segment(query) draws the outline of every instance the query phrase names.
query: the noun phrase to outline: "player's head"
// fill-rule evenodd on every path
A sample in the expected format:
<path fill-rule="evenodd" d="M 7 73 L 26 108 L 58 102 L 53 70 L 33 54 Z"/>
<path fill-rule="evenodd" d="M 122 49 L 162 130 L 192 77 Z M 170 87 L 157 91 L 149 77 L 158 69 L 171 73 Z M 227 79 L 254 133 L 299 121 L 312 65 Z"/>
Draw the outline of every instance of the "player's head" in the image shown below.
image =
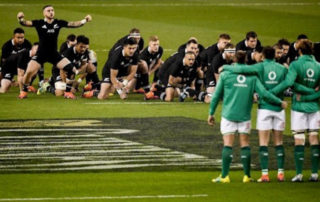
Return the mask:
<path fill-rule="evenodd" d="M 298 41 L 304 39 L 308 39 L 307 35 L 303 34 L 301 34 L 297 36 L 297 39 Z"/>
<path fill-rule="evenodd" d="M 241 64 L 245 64 L 247 62 L 247 58 L 246 51 L 238 50 L 237 52 L 236 50 L 235 58 L 235 62 Z"/>
<path fill-rule="evenodd" d="M 247 33 L 246 36 L 246 40 L 247 46 L 253 49 L 256 47 L 257 43 L 257 34 L 253 31 L 251 31 Z"/>
<path fill-rule="evenodd" d="M 149 40 L 149 50 L 153 53 L 155 53 L 159 51 L 159 48 L 160 44 L 158 36 L 154 35 L 150 37 Z"/>
<path fill-rule="evenodd" d="M 188 51 L 185 53 L 184 60 L 183 58 L 184 65 L 189 67 L 193 66 L 193 65 L 195 61 L 196 56 L 194 52 L 192 51 Z"/>
<path fill-rule="evenodd" d="M 15 45 L 21 45 L 24 41 L 25 37 L 24 39 L 24 30 L 21 28 L 16 28 L 13 33 L 13 41 Z"/>
<path fill-rule="evenodd" d="M 141 38 L 140 31 L 138 28 L 133 28 L 130 30 L 129 37 L 130 38 L 134 38 L 135 39 L 138 44 Z"/>
<path fill-rule="evenodd" d="M 313 45 L 312 41 L 311 41 L 307 39 L 301 39 L 298 44 L 297 48 L 299 52 L 300 55 L 311 55 L 313 52 Z"/>
<path fill-rule="evenodd" d="M 43 14 L 45 18 L 49 19 L 53 19 L 55 14 L 54 9 L 52 5 L 45 5 L 43 8 Z"/>
<path fill-rule="evenodd" d="M 198 47 L 198 43 L 196 38 L 194 37 L 193 37 L 189 39 L 186 45 L 186 52 L 194 52 L 192 53 L 196 54 Z"/>
<path fill-rule="evenodd" d="M 220 51 L 224 50 L 226 45 L 231 42 L 231 38 L 229 34 L 224 33 L 219 35 L 218 43 L 218 47 Z"/>
<path fill-rule="evenodd" d="M 77 42 L 75 46 L 76 52 L 80 53 L 81 54 L 85 53 L 85 52 L 89 47 L 89 38 L 87 38 L 87 37 L 83 35 L 79 35 L 76 39 Z"/>
<path fill-rule="evenodd" d="M 236 50 L 234 45 L 230 43 L 226 44 L 226 45 L 224 49 L 224 52 L 223 53 L 225 58 L 228 62 L 233 60 L 234 59 Z"/>
<path fill-rule="evenodd" d="M 284 39 L 280 39 L 278 42 L 278 43 L 282 48 L 283 52 L 283 56 L 286 56 L 288 54 L 290 46 L 290 42 L 286 39 L 282 38 Z"/>
<path fill-rule="evenodd" d="M 137 49 L 138 45 L 137 46 L 137 41 L 133 38 L 129 38 L 125 39 L 125 40 L 123 44 L 124 55 L 127 57 L 132 57 Z"/>
<path fill-rule="evenodd" d="M 31 57 L 35 56 L 38 49 L 39 44 L 40 43 L 36 42 L 35 43 L 34 42 L 30 51 L 31 55 Z"/>
<path fill-rule="evenodd" d="M 71 34 L 67 36 L 67 43 L 70 47 L 73 46 L 77 43 L 76 36 L 75 34 Z"/>
<path fill-rule="evenodd" d="M 272 46 L 267 46 L 263 48 L 262 53 L 264 58 L 267 59 L 273 60 L 275 57 L 275 51 L 276 53 L 275 48 L 275 46 L 271 47 Z"/>
<path fill-rule="evenodd" d="M 283 50 L 281 45 L 277 43 L 278 44 L 275 44 L 272 48 L 274 49 L 275 53 L 274 57 L 276 60 L 280 59 L 283 55 Z M 269 47 L 268 45 L 267 47 Z"/>

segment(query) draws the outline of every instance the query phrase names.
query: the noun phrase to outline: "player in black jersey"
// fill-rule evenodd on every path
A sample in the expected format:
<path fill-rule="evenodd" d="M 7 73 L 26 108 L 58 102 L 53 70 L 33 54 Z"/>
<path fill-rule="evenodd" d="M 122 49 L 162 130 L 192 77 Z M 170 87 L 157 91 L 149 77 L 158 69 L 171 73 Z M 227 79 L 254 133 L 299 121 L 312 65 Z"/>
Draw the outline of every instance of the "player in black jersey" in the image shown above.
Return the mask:
<path fill-rule="evenodd" d="M 222 33 L 224 34 L 220 34 L 219 37 L 218 42 L 210 46 L 200 53 L 201 62 L 203 71 L 206 72 L 207 68 L 211 65 L 212 60 L 214 57 L 216 55 L 224 51 L 224 49 L 227 44 L 231 42 L 231 38 L 229 34 Z"/>
<path fill-rule="evenodd" d="M 0 64 L 0 81 L 2 78 L 1 67 L 3 67 L 3 63 L 12 55 L 18 54 L 18 53 L 27 49 L 30 50 L 32 45 L 31 44 L 26 38 L 25 40 L 25 34 L 23 29 L 21 28 L 16 28 L 13 33 L 13 37 L 5 43 L 3 44 L 2 48 L 2 52 Z"/>
<path fill-rule="evenodd" d="M 320 42 L 315 42 L 314 45 L 314 54 L 315 58 L 319 63 L 320 61 Z"/>
<path fill-rule="evenodd" d="M 74 94 L 75 93 L 75 89 L 82 81 L 86 75 L 87 72 L 91 72 L 96 70 L 94 65 L 89 61 L 89 54 L 88 50 L 89 46 L 89 39 L 83 35 L 79 35 L 77 38 L 77 42 L 75 46 L 69 48 L 62 53 L 63 57 L 67 58 L 78 71 L 80 75 L 78 80 L 76 80 L 75 73 L 69 72 L 65 75 L 65 71 L 58 69 L 55 65 L 52 69 L 52 76 L 50 80 L 51 88 L 49 91 L 54 93 L 57 96 L 64 96 L 65 98 L 74 99 L 76 98 Z M 47 85 L 43 85 L 39 90 L 40 94 L 47 91 Z M 62 79 L 64 76 L 66 79 L 66 84 Z"/>
<path fill-rule="evenodd" d="M 73 28 L 83 26 L 87 22 L 91 21 L 91 16 L 87 15 L 83 20 L 74 22 L 68 22 L 63 20 L 59 20 L 54 18 L 54 9 L 51 5 L 47 5 L 43 7 L 43 14 L 45 18 L 40 20 L 34 20 L 30 21 L 24 19 L 24 12 L 19 12 L 17 16 L 18 20 L 21 25 L 29 27 L 35 27 L 37 31 L 39 38 L 39 46 L 37 54 L 33 57 L 28 66 L 24 79 L 24 89 L 20 93 L 19 98 L 22 99 L 27 97 L 27 87 L 30 82 L 31 76 L 40 69 L 41 65 L 46 62 L 49 62 L 55 65 L 60 69 L 62 69 L 67 72 L 73 72 L 77 73 L 76 69 L 72 65 L 68 59 L 62 57 L 57 51 L 57 42 L 60 29 L 64 27 Z"/>
<path fill-rule="evenodd" d="M 76 35 L 74 34 L 69 34 L 67 37 L 66 41 L 61 44 L 59 51 L 59 53 L 62 53 L 69 48 L 75 46 L 77 42 L 76 39 Z"/>
<path fill-rule="evenodd" d="M 288 51 L 289 53 L 290 44 L 288 40 L 283 38 L 279 40 L 277 44 L 281 47 L 282 51 L 282 55 L 280 59 L 279 58 L 279 63 L 283 65 L 288 68 L 289 66 Z"/>
<path fill-rule="evenodd" d="M 136 42 L 138 45 L 138 46 L 137 50 L 139 54 L 143 49 L 144 47 L 144 40 L 141 36 L 140 34 L 140 30 L 136 28 L 132 28 L 129 34 L 123 37 L 116 42 L 110 50 L 109 52 L 109 56 L 116 50 L 122 47 L 123 47 L 124 42 L 126 39 L 133 38 Z"/>
<path fill-rule="evenodd" d="M 193 40 L 195 40 L 198 44 L 199 54 L 201 54 L 205 49 L 203 45 L 198 43 L 198 41 L 196 37 L 190 37 L 188 41 Z M 187 41 L 187 43 L 180 45 L 177 51 L 180 52 L 184 52 L 188 43 Z"/>
<path fill-rule="evenodd" d="M 16 54 L 13 54 L 6 59 L 3 64 L 3 72 L 4 78 L 1 80 L 1 84 L 0 93 L 5 93 L 9 90 L 12 83 L 12 80 L 15 75 L 19 75 L 17 79 L 19 84 L 20 90 L 22 90 L 23 86 L 23 77 L 25 73 L 27 66 L 27 65 L 31 59 L 36 53 L 38 48 L 38 43 L 34 43 L 31 49 L 32 50 L 26 49 L 25 49 Z"/>
<path fill-rule="evenodd" d="M 261 50 L 262 52 L 262 47 L 261 43 L 258 39 L 258 35 L 253 31 L 251 31 L 246 34 L 246 38 L 238 43 L 236 46 L 236 50 L 241 50 L 246 51 L 247 55 L 247 64 L 255 64 L 257 60 L 257 57 L 262 57 Z"/>
<path fill-rule="evenodd" d="M 290 45 L 288 54 L 289 60 L 289 64 L 298 58 L 299 56 L 298 48 L 297 48 L 300 41 L 305 40 L 303 39 L 308 39 L 308 37 L 304 34 L 300 34 L 299 36 L 298 34 L 297 40 Z"/>
<path fill-rule="evenodd" d="M 144 93 L 148 93 L 150 89 L 149 82 L 149 75 L 153 74 L 154 72 L 154 79 L 153 77 L 154 84 L 157 80 L 157 76 L 156 75 L 158 71 L 159 68 L 163 62 L 161 58 L 163 54 L 163 49 L 160 45 L 159 38 L 156 36 L 151 36 L 149 39 L 149 43 L 147 47 L 140 53 L 140 60 L 138 64 L 138 67 L 136 77 L 132 80 L 133 84 L 134 85 L 136 90 L 133 92 Z"/>
<path fill-rule="evenodd" d="M 235 46 L 230 43 L 225 46 L 225 47 L 223 52 L 218 54 L 214 56 L 208 69 L 206 72 L 206 92 L 204 92 L 200 93 L 198 97 L 199 101 L 203 101 L 206 103 L 210 103 L 211 101 L 212 95 L 214 92 L 216 84 L 219 78 L 219 68 L 226 64 L 232 64 L 235 56 Z"/>
<path fill-rule="evenodd" d="M 123 43 L 122 47 L 115 50 L 110 56 L 105 64 L 102 72 L 102 76 L 100 92 L 96 91 L 88 91 L 83 94 L 83 97 L 88 98 L 96 96 L 100 99 L 106 99 L 109 97 L 109 93 L 113 93 L 115 89 L 116 89 L 121 99 L 126 99 L 128 93 L 130 89 L 128 84 L 134 77 L 136 73 L 139 59 L 139 55 L 136 50 L 138 45 L 136 41 L 132 38 L 127 38 Z"/>

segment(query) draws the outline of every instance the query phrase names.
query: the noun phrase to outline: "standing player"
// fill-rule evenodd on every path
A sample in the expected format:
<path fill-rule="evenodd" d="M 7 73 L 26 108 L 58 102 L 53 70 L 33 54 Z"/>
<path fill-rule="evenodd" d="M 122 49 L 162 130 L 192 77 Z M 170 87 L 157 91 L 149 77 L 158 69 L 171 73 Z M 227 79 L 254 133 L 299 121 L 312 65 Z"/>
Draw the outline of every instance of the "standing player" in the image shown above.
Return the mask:
<path fill-rule="evenodd" d="M 2 52 L 0 64 L 0 80 L 2 79 L 3 75 L 1 70 L 1 66 L 2 68 L 4 63 L 11 55 L 15 55 L 27 49 L 30 50 L 32 45 L 31 44 L 26 38 L 25 40 L 25 34 L 23 29 L 21 28 L 16 28 L 13 33 L 13 37 L 4 44 L 3 44 L 2 48 Z"/>
<path fill-rule="evenodd" d="M 137 42 L 132 38 L 127 38 L 123 43 L 123 47 L 118 48 L 111 54 L 106 63 L 104 67 L 102 72 L 102 76 L 101 87 L 100 92 L 91 90 L 84 93 L 82 97 L 88 98 L 96 96 L 100 99 L 106 99 L 109 97 L 109 93 L 113 93 L 114 89 L 116 89 L 121 99 L 126 99 L 129 91 L 132 86 L 127 85 L 134 77 L 136 73 L 139 57 L 137 50 Z"/>
<path fill-rule="evenodd" d="M 31 49 L 32 50 L 26 49 L 22 51 L 21 51 L 17 54 L 12 55 L 4 62 L 3 67 L 4 78 L 1 80 L 1 84 L 0 93 L 6 93 L 9 89 L 11 86 L 14 75 L 18 75 L 17 79 L 19 84 L 20 90 L 22 90 L 23 86 L 23 82 L 22 84 L 24 74 L 28 63 L 31 59 L 36 53 L 38 48 L 38 43 L 34 43 Z"/>
<path fill-rule="evenodd" d="M 139 89 L 141 86 L 144 93 L 148 93 L 150 89 L 149 82 L 149 76 L 154 73 L 154 76 L 153 81 L 156 82 L 157 78 L 156 74 L 157 74 L 159 68 L 163 62 L 161 59 L 163 53 L 163 49 L 160 45 L 159 38 L 156 36 L 151 36 L 149 40 L 149 45 L 141 52 L 140 57 L 140 61 L 139 61 L 137 73 L 138 77 L 133 79 L 133 82 L 135 82 L 136 89 Z"/>
<path fill-rule="evenodd" d="M 36 74 L 39 70 L 41 66 L 44 62 L 49 62 L 61 69 L 67 72 L 77 71 L 72 65 L 68 59 L 62 57 L 57 51 L 57 41 L 59 32 L 62 27 L 66 27 L 73 28 L 82 26 L 87 22 L 91 21 L 91 16 L 87 15 L 83 20 L 74 22 L 68 22 L 63 20 L 59 20 L 54 18 L 54 14 L 55 14 L 53 6 L 49 5 L 43 6 L 43 14 L 45 18 L 44 20 L 34 20 L 30 21 L 24 19 L 24 12 L 19 12 L 17 16 L 18 20 L 21 25 L 29 27 L 35 27 L 37 31 L 39 38 L 39 46 L 37 54 L 32 59 L 29 63 L 26 73 L 24 77 L 24 89 L 20 93 L 19 98 L 22 99 L 27 97 L 27 88 L 30 83 L 32 75 Z"/>
<path fill-rule="evenodd" d="M 296 176 L 291 180 L 294 182 L 299 182 L 303 181 L 303 177 L 302 173 L 304 160 L 305 136 L 306 131 L 309 135 L 309 141 L 311 148 L 311 174 L 310 181 L 318 181 L 319 148 L 318 131 L 320 127 L 319 108 L 318 100 L 308 101 L 299 101 L 295 100 L 296 94 L 294 90 L 294 96 L 292 100 L 291 119 L 291 129 L 293 132 L 295 143 L 295 148 L 294 152 L 296 169 Z M 285 80 L 276 87 L 271 90 L 272 93 L 277 94 L 284 90 L 286 88 L 293 85 L 296 82 L 312 89 L 318 88 L 320 80 L 320 64 L 315 61 L 312 55 L 312 43 L 310 40 L 304 39 L 299 41 L 296 47 L 300 55 L 298 59 L 290 64 L 289 70 Z"/>
<path fill-rule="evenodd" d="M 249 76 L 233 74 L 228 72 L 223 72 L 220 76 L 214 95 L 213 95 L 208 118 L 208 125 L 214 125 L 214 119 L 213 115 L 215 111 L 220 99 L 223 98 L 223 103 L 221 123 L 221 132 L 223 136 L 224 145 L 222 153 L 222 175 L 212 181 L 214 182 L 229 183 L 230 179 L 228 175 L 230 166 L 232 159 L 232 148 L 234 141 L 236 132 L 238 132 L 240 141 L 241 151 L 241 159 L 245 174 L 243 178 L 243 182 L 246 183 L 253 181 L 250 175 L 250 170 L 251 154 L 249 144 L 249 135 L 251 127 L 251 112 L 253 101 L 252 97 L 255 91 L 262 97 L 274 104 L 281 105 L 285 108 L 287 103 L 276 97 L 267 91 L 265 89 L 259 80 L 256 76 Z M 245 51 L 238 51 L 236 54 L 236 63 L 233 68 L 237 68 L 245 65 L 246 55 Z"/>

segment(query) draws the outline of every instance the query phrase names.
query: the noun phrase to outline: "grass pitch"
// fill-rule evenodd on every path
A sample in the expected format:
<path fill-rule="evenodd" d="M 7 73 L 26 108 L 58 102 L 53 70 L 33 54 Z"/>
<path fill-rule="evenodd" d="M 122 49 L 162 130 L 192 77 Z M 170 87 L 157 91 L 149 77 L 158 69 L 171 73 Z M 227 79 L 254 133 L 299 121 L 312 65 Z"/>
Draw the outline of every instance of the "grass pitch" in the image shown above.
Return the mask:
<path fill-rule="evenodd" d="M 42 19 L 41 7 L 48 2 L 55 7 L 56 17 L 72 21 L 81 19 L 87 14 L 93 15 L 93 21 L 78 29 L 61 29 L 59 44 L 71 33 L 87 35 L 90 39 L 90 47 L 98 53 L 98 72 L 101 72 L 109 50 L 117 39 L 127 34 L 132 27 L 138 27 L 146 42 L 150 35 L 157 34 L 164 49 L 164 59 L 174 52 L 180 44 L 184 43 L 191 36 L 196 36 L 205 47 L 215 43 L 219 34 L 225 32 L 230 34 L 234 43 L 243 39 L 247 31 L 256 30 L 263 45 L 272 45 L 280 38 L 284 37 L 293 42 L 298 34 L 306 33 L 312 41 L 320 41 L 320 32 L 318 25 L 320 18 L 318 1 L 285 0 L 281 1 L 238 1 L 232 0 L 224 1 L 210 0 L 152 1 L 59 1 L 55 0 L 47 2 L 39 1 L 18 1 L 0 0 L 0 44 L 4 43 L 11 37 L 13 29 L 19 26 L 16 19 L 16 14 L 23 10 L 26 19 Z M 231 171 L 232 184 L 226 185 L 217 185 L 210 182 L 211 178 L 218 176 L 219 171 L 213 170 L 194 169 L 190 171 L 172 169 L 168 167 L 167 171 L 161 170 L 144 172 L 138 169 L 132 171 L 92 172 L 38 173 L 0 173 L 0 201 L 14 198 L 20 201 L 27 198 L 60 201 L 69 199 L 75 201 L 80 199 L 89 201 L 95 199 L 86 197 L 98 197 L 94 200 L 122 199 L 118 196 L 130 196 L 121 200 L 152 201 L 164 200 L 179 201 L 235 201 L 297 201 L 301 200 L 317 201 L 316 193 L 319 189 L 319 183 L 309 183 L 293 184 L 289 182 L 275 184 L 275 173 L 271 171 L 271 184 L 249 184 L 245 185 L 241 184 L 242 171 Z M 143 131 L 148 131 L 145 135 L 128 137 L 122 136 L 122 139 L 203 155 L 210 158 L 213 151 L 218 156 L 220 150 L 209 147 L 222 147 L 218 127 L 213 129 L 205 125 L 209 105 L 196 103 L 189 100 L 185 103 L 175 103 L 143 102 L 142 95 L 130 95 L 128 100 L 120 101 L 117 95 L 106 101 L 80 99 L 74 100 L 67 100 L 49 95 L 38 96 L 30 94 L 30 98 L 22 101 L 17 99 L 18 90 L 14 87 L 8 94 L 0 95 L 0 119 L 15 121 L 19 120 L 76 119 L 118 118 L 124 121 L 128 118 L 138 118 L 137 120 L 161 118 L 160 122 L 170 124 L 164 128 L 151 121 L 147 127 L 140 121 L 136 125 L 142 125 Z M 184 117 L 201 122 L 198 135 L 195 131 L 184 137 L 181 129 L 183 121 L 172 121 L 168 117 Z M 27 38 L 33 42 L 38 39 L 34 28 L 25 28 Z M 160 133 L 160 137 L 148 138 L 147 134 L 152 132 L 152 128 L 169 131 Z M 285 144 L 289 154 L 292 149 L 292 141 L 289 136 Z M 208 142 L 205 147 L 197 141 L 205 136 Z M 47 78 L 51 70 L 51 66 L 46 63 L 45 74 Z M 286 171 L 287 180 L 294 175 L 294 171 Z M 253 177 L 258 179 L 260 172 L 255 170 Z M 215 117 L 220 121 L 220 106 Z M 195 142 L 194 146 L 182 143 L 186 141 Z M 167 134 L 179 133 L 178 138 Z M 252 144 L 257 145 L 256 138 L 252 138 Z M 253 124 L 255 121 L 255 106 L 253 112 Z M 22 126 L 18 121 L 14 128 Z M 0 159 L 0 166 L 4 166 L 4 161 Z M 289 134 L 289 123 L 285 134 Z M 289 120 L 289 110 L 287 110 L 287 120 Z M 9 128 L 8 124 L 0 127 Z M 212 138 L 208 133 L 212 130 Z M 310 174 L 306 170 L 305 177 Z M 131 121 L 129 126 L 134 126 Z M 306 159 L 310 158 L 306 153 Z M 253 163 L 258 164 L 256 159 Z"/>

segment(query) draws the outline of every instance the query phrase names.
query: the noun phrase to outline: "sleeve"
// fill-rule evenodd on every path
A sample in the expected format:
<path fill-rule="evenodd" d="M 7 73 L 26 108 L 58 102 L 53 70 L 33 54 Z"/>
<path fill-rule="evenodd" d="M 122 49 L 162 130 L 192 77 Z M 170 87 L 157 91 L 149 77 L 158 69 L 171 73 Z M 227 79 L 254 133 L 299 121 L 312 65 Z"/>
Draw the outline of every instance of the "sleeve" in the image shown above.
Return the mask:
<path fill-rule="evenodd" d="M 294 65 L 292 63 L 289 67 L 289 70 L 287 75 L 286 76 L 285 80 L 283 81 L 275 87 L 269 90 L 272 93 L 277 95 L 278 94 L 283 91 L 290 86 L 292 86 L 294 83 L 297 76 L 297 73 Z"/>
<path fill-rule="evenodd" d="M 40 23 L 40 20 L 32 20 L 32 26 L 34 27 L 38 27 Z"/>
<path fill-rule="evenodd" d="M 223 95 L 224 81 L 224 77 L 225 73 L 222 73 L 219 80 L 214 93 L 213 94 L 209 109 L 209 115 L 213 116 L 212 115 L 214 114 L 218 104 Z"/>
<path fill-rule="evenodd" d="M 259 95 L 262 98 L 266 100 L 266 101 L 271 103 L 278 104 L 280 105 L 282 102 L 282 100 L 266 90 L 258 78 L 256 76 L 256 83 L 255 90 Z"/>
<path fill-rule="evenodd" d="M 133 57 L 133 61 L 131 65 L 137 65 L 139 60 L 139 56 L 138 52 L 135 52 L 134 56 Z"/>
<path fill-rule="evenodd" d="M 214 56 L 211 62 L 211 67 L 208 67 L 212 69 L 210 70 L 213 70 L 214 73 L 218 73 L 219 67 L 220 69 L 219 64 L 218 57 L 220 57 L 219 53 L 217 56 L 216 54 L 215 58 Z"/>
<path fill-rule="evenodd" d="M 298 83 L 294 83 L 294 85 L 293 86 L 295 91 L 301 94 L 306 94 L 304 95 L 313 94 L 316 92 L 315 89 L 307 87 L 303 85 Z"/>
<path fill-rule="evenodd" d="M 173 62 L 175 63 L 171 64 L 169 68 L 170 74 L 171 75 L 174 77 L 178 77 L 179 75 L 179 64 L 177 62 Z"/>
<path fill-rule="evenodd" d="M 160 45 L 159 50 L 159 54 L 160 54 L 158 58 L 159 59 L 162 57 L 163 53 L 163 49 Z"/>
<path fill-rule="evenodd" d="M 8 58 L 10 54 L 10 50 L 9 52 L 8 47 L 6 44 L 8 43 L 5 43 L 2 47 L 1 64 L 2 62 L 2 60 Z"/>
<path fill-rule="evenodd" d="M 259 74 L 261 71 L 260 63 L 254 65 L 238 66 L 236 67 L 229 65 L 223 67 L 223 71 L 228 71 L 233 73 L 244 74 L 254 74 L 259 75 Z"/>
<path fill-rule="evenodd" d="M 111 58 L 110 57 L 110 62 L 109 65 L 110 63 L 110 68 L 113 69 L 118 70 L 119 68 L 118 55 L 113 54 Z"/>
<path fill-rule="evenodd" d="M 139 51 L 143 50 L 144 46 L 144 40 L 141 36 L 139 43 Z"/>
<path fill-rule="evenodd" d="M 20 54 L 19 54 L 17 62 L 17 68 L 21 69 L 26 70 L 28 62 L 26 58 L 27 57 L 27 53 L 29 53 L 28 50 L 25 54 L 24 52 Z"/>
<path fill-rule="evenodd" d="M 310 95 L 302 95 L 300 99 L 300 101 L 314 101 L 319 99 L 320 97 L 320 91 L 319 91 L 315 93 Z"/>
<path fill-rule="evenodd" d="M 58 25 L 61 27 L 68 27 L 68 22 L 64 20 L 58 20 Z"/>

